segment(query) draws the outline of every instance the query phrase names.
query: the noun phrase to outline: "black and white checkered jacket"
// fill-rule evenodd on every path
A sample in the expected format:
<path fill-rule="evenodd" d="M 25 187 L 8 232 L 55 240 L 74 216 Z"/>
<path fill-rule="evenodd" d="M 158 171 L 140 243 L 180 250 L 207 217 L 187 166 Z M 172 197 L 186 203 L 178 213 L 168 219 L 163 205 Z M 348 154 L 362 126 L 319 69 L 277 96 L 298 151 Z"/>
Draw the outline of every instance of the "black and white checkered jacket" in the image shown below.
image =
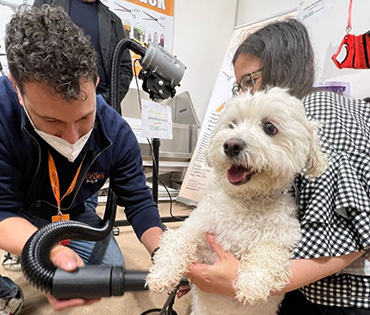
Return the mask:
<path fill-rule="evenodd" d="M 325 173 L 317 179 L 308 181 L 303 173 L 295 179 L 295 186 L 299 192 L 297 200 L 299 207 L 298 213 L 302 228 L 302 239 L 294 251 L 293 258 L 315 258 L 329 256 L 340 256 L 370 248 L 370 105 L 360 100 L 352 100 L 331 92 L 316 92 L 302 99 L 308 116 L 322 123 L 320 134 L 323 150 L 328 154 L 329 164 Z M 370 263 L 366 255 L 345 269 L 338 273 L 306 286 L 301 289 L 310 302 L 331 306 L 370 308 Z"/>

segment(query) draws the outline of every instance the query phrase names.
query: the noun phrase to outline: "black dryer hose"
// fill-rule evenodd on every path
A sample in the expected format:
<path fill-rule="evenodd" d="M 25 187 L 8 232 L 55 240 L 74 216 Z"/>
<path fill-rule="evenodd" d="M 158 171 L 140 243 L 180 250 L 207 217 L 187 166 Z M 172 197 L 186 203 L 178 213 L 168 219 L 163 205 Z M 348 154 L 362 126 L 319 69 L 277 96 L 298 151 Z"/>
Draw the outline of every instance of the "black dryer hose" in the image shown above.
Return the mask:
<path fill-rule="evenodd" d="M 27 280 L 34 286 L 44 292 L 49 293 L 58 298 L 90 298 L 123 295 L 125 291 L 145 290 L 145 279 L 148 272 L 135 271 L 125 272 L 123 267 L 101 266 L 87 266 L 79 269 L 75 272 L 69 273 L 55 267 L 50 260 L 49 254 L 52 247 L 64 239 L 76 239 L 94 241 L 98 241 L 107 237 L 110 233 L 115 219 L 116 211 L 116 203 L 117 197 L 110 188 L 103 222 L 100 227 L 93 227 L 83 223 L 75 221 L 61 221 L 49 224 L 34 233 L 26 243 L 22 252 L 21 259 L 22 270 Z"/>

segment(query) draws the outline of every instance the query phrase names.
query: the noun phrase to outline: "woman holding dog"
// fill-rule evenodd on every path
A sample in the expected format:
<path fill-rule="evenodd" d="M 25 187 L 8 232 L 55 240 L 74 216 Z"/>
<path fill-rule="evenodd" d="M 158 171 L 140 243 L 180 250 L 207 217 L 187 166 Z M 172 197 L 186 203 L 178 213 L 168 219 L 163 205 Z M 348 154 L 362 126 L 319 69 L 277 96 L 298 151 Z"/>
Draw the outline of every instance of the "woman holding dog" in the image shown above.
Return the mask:
<path fill-rule="evenodd" d="M 370 174 L 369 170 L 370 164 L 370 108 L 365 102 L 358 100 L 350 100 L 331 92 L 318 91 L 313 88 L 315 74 L 314 55 L 307 30 L 301 22 L 291 19 L 270 24 L 248 36 L 236 51 L 233 60 L 236 82 L 233 88 L 234 94 L 259 90 L 271 85 L 287 88 L 290 93 L 303 101 L 308 116 L 323 123 L 320 134 L 324 151 L 328 154 L 330 161 L 327 171 L 312 185 L 304 176 L 297 177 L 293 186 L 302 230 L 302 238 L 292 254 L 291 267 L 292 275 L 288 284 L 283 290 L 271 294 L 286 294 L 279 315 L 350 314 L 370 314 L 370 265 L 366 252 L 370 246 Z M 239 261 L 233 254 L 224 251 L 215 241 L 213 235 L 209 234 L 206 238 L 218 257 L 217 262 L 213 265 L 195 264 L 191 266 L 188 276 L 198 288 L 207 292 L 221 294 L 231 297 L 236 296 L 232 284 L 238 275 Z"/>

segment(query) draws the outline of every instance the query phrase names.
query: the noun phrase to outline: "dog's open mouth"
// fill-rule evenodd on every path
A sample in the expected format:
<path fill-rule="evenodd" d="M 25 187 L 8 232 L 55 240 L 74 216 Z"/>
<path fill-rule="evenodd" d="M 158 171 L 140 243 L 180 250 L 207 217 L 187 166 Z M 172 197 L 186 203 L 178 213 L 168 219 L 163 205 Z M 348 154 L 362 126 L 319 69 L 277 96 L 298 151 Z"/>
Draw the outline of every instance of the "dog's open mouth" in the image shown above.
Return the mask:
<path fill-rule="evenodd" d="M 230 183 L 234 185 L 240 185 L 245 183 L 249 181 L 254 173 L 250 168 L 246 168 L 242 166 L 239 166 L 233 165 L 228 169 L 227 173 L 227 177 Z"/>

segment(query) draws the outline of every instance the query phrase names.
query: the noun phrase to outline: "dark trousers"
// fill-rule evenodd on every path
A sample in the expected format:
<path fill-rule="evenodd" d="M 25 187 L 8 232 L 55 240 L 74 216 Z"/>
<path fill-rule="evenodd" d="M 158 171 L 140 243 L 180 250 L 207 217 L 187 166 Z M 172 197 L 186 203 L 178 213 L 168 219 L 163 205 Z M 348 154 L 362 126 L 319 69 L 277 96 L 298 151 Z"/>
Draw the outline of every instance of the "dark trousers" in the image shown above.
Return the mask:
<path fill-rule="evenodd" d="M 308 301 L 302 293 L 298 290 L 296 290 L 286 294 L 284 299 L 279 310 L 278 315 L 370 315 L 370 309 L 365 309 L 338 307 L 334 307 L 315 304 Z"/>

